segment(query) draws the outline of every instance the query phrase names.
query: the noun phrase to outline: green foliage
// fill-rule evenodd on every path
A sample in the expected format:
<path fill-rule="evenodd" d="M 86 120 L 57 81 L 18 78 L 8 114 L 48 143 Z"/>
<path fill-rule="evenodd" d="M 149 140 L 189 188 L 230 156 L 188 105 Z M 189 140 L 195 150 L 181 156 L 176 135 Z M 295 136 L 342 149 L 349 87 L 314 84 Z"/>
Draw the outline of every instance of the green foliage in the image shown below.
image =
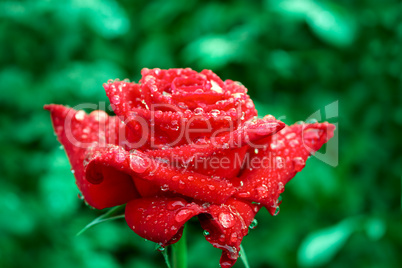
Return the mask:
<path fill-rule="evenodd" d="M 0 149 L 0 267 L 106 267 L 164 267 L 164 258 L 153 250 L 154 244 L 138 237 L 121 221 L 110 221 L 94 226 L 79 236 L 74 236 L 80 229 L 105 212 L 91 210 L 78 198 L 67 158 L 53 135 L 48 113 L 42 110 L 43 104 L 56 103 L 73 106 L 81 103 L 107 101 L 101 85 L 111 78 L 138 80 L 143 67 L 154 68 L 190 67 L 199 71 L 204 68 L 212 69 L 223 78 L 241 81 L 248 89 L 261 115 L 271 113 L 289 124 L 318 113 L 325 120 L 338 124 L 339 144 L 338 156 L 330 155 L 330 159 L 338 159 L 338 165 L 334 167 L 312 157 L 302 172 L 286 186 L 280 213 L 275 219 L 262 210 L 257 217 L 259 224 L 243 241 L 250 267 L 284 267 L 307 266 L 338 267 L 397 267 L 402 261 L 400 254 L 402 247 L 401 214 L 401 179 L 402 73 L 402 10 L 399 0 L 323 1 L 303 0 L 210 1 L 182 0 L 172 1 L 86 0 L 12 1 L 0 1 Z M 191 268 L 217 267 L 220 251 L 206 243 L 199 225 L 191 221 L 188 225 L 188 261 Z M 325 107 L 335 101 L 339 103 L 338 115 L 327 119 Z M 244 267 L 240 259 L 234 267 Z"/>

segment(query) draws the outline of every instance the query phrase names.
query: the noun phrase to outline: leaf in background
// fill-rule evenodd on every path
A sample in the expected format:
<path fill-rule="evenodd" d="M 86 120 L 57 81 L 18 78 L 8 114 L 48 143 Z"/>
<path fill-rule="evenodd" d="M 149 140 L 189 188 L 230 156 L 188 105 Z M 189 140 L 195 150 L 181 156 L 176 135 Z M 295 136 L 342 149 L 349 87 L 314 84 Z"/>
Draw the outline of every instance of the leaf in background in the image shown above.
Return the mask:
<path fill-rule="evenodd" d="M 268 1 L 269 8 L 274 10 L 285 16 L 296 19 L 304 19 L 316 36 L 323 41 L 335 46 L 342 47 L 350 46 L 356 38 L 357 26 L 353 16 L 344 8 L 336 3 L 322 2 L 317 2 L 310 0 L 287 0 L 283 1 Z"/>
<path fill-rule="evenodd" d="M 237 56 L 237 52 L 238 48 L 236 43 L 230 40 L 226 36 L 218 35 L 210 35 L 208 36 L 203 36 L 199 39 L 191 43 L 184 49 L 183 54 L 184 58 L 190 63 L 196 62 L 203 68 L 207 68 L 218 69 L 226 65 L 233 60 Z"/>
<path fill-rule="evenodd" d="M 305 20 L 317 37 L 326 42 L 336 46 L 343 47 L 350 46 L 354 41 L 356 37 L 356 24 L 352 16 L 344 9 L 342 7 L 335 4 L 328 4 L 321 3 L 317 4 L 317 8 L 308 13 L 308 14 Z"/>
<path fill-rule="evenodd" d="M 80 231 L 75 235 L 78 236 L 80 235 L 91 227 L 98 224 L 103 222 L 117 219 L 124 218 L 124 213 L 125 205 L 120 205 L 122 206 L 117 206 L 109 210 L 109 211 L 102 215 L 98 217 L 88 224 Z"/>
<path fill-rule="evenodd" d="M 128 17 L 125 11 L 119 4 L 119 3 L 113 0 L 105 0 L 101 1 L 91 0 L 84 1 L 76 0 L 71 0 L 71 8 L 77 8 L 83 11 L 85 15 L 84 15 L 95 32 L 102 36 L 106 38 L 114 38 L 127 33 L 130 28 L 130 22 Z"/>
<path fill-rule="evenodd" d="M 240 245 L 240 257 L 245 267 L 246 268 L 250 268 L 247 258 L 245 251 L 242 245 Z"/>
<path fill-rule="evenodd" d="M 301 244 L 298 251 L 298 264 L 301 266 L 318 266 L 323 265 L 329 262 L 344 245 L 351 234 L 355 231 L 356 227 L 356 218 L 352 219 L 347 219 L 331 227 L 314 232 L 308 235 Z"/>
<path fill-rule="evenodd" d="M 373 241 L 380 239 L 385 234 L 386 230 L 386 224 L 383 219 L 372 217 L 374 218 L 369 218 L 365 223 L 364 227 L 368 237 L 372 240 L 375 240 Z"/>

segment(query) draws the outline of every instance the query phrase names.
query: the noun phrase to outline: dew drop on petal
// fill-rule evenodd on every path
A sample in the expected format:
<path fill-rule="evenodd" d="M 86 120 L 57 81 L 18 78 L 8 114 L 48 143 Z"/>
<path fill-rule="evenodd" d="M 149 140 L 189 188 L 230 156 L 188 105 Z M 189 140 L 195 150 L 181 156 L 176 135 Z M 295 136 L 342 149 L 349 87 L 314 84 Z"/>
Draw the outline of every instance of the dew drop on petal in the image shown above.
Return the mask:
<path fill-rule="evenodd" d="M 210 112 L 213 117 L 217 117 L 220 113 L 220 111 L 216 109 L 211 110 Z"/>
<path fill-rule="evenodd" d="M 318 129 L 315 129 L 309 128 L 303 131 L 303 139 L 308 140 L 312 140 L 319 139 L 321 134 L 322 134 L 322 130 Z"/>
<path fill-rule="evenodd" d="M 296 157 L 294 158 L 293 159 L 294 169 L 299 172 L 300 171 L 304 168 L 305 164 L 305 162 L 302 157 Z"/>
<path fill-rule="evenodd" d="M 78 121 L 80 121 L 84 120 L 86 114 L 85 111 L 81 110 L 77 111 L 75 115 L 75 119 Z"/>
<path fill-rule="evenodd" d="M 185 206 L 185 203 L 184 202 L 180 200 L 175 200 L 177 201 L 171 201 L 167 204 L 167 208 L 170 210 L 175 210 L 179 208 L 181 208 Z"/>
<path fill-rule="evenodd" d="M 138 173 L 142 173 L 146 171 L 147 169 L 147 165 L 144 159 L 134 151 L 130 155 L 130 168 L 134 171 Z"/>
<path fill-rule="evenodd" d="M 207 236 L 211 234 L 206 230 L 204 230 L 203 233 L 204 236 Z"/>
<path fill-rule="evenodd" d="M 154 115 L 156 119 L 157 118 L 158 119 L 162 117 L 163 113 L 162 111 L 155 111 Z"/>
<path fill-rule="evenodd" d="M 284 188 L 284 186 L 282 182 L 279 182 L 278 185 L 278 191 L 281 191 L 282 192 Z"/>
<path fill-rule="evenodd" d="M 197 115 L 201 115 L 204 111 L 203 108 L 199 107 L 194 109 L 194 113 Z"/>
<path fill-rule="evenodd" d="M 259 222 L 255 219 L 253 219 L 253 220 L 249 226 L 250 229 L 255 229 L 257 227 L 258 223 Z"/>
<path fill-rule="evenodd" d="M 115 154 L 115 160 L 117 163 L 121 163 L 125 161 L 125 154 L 121 152 L 119 152 Z"/>
<path fill-rule="evenodd" d="M 237 233 L 235 232 L 231 234 L 230 241 L 232 243 L 236 243 L 237 239 L 238 241 Z"/>
<path fill-rule="evenodd" d="M 175 220 L 180 223 L 181 222 L 188 220 L 192 215 L 193 211 L 189 209 L 181 209 L 183 210 L 179 210 L 178 212 L 175 216 Z"/>
<path fill-rule="evenodd" d="M 266 185 L 261 185 L 263 186 L 260 186 L 256 188 L 258 196 L 262 199 L 266 198 L 268 195 L 268 190 Z"/>
<path fill-rule="evenodd" d="M 212 86 L 211 89 L 211 90 L 216 92 L 219 93 L 223 93 L 223 91 L 221 87 L 220 88 L 219 84 L 212 80 L 210 81 Z"/>
<path fill-rule="evenodd" d="M 120 97 L 117 95 L 115 95 L 111 97 L 111 102 L 114 104 L 119 104 L 120 102 Z"/>
<path fill-rule="evenodd" d="M 290 133 L 288 134 L 284 137 L 287 137 L 285 138 L 289 140 L 294 138 L 295 136 L 296 138 L 296 134 L 294 133 Z"/>
<path fill-rule="evenodd" d="M 169 189 L 169 185 L 165 184 L 161 186 L 161 190 L 164 191 L 168 191 Z"/>
<path fill-rule="evenodd" d="M 208 185 L 208 187 L 211 191 L 214 190 L 215 190 L 215 186 L 213 185 Z"/>
<path fill-rule="evenodd" d="M 290 141 L 289 142 L 290 147 L 295 147 L 299 145 L 300 144 L 298 140 L 296 139 L 294 139 Z"/>
<path fill-rule="evenodd" d="M 218 219 L 221 224 L 224 228 L 228 228 L 232 227 L 235 223 L 235 221 L 234 216 L 230 213 L 225 212 L 221 212 L 219 215 Z"/>

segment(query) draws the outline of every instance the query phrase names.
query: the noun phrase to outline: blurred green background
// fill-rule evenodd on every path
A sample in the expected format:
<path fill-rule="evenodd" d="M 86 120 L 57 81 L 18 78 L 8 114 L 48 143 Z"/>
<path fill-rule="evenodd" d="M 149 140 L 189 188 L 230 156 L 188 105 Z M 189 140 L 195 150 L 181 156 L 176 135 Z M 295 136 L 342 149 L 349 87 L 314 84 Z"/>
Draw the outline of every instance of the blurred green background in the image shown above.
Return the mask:
<path fill-rule="evenodd" d="M 257 215 L 258 225 L 243 241 L 251 267 L 398 267 L 402 262 L 401 188 L 402 64 L 402 3 L 396 0 L 367 0 L 309 1 L 305 0 L 217 1 L 183 0 L 179 1 L 79 0 L 49 1 L 0 1 L 0 149 L 0 267 L 151 268 L 165 266 L 161 254 L 154 250 L 154 244 L 138 237 L 120 220 L 99 224 L 76 238 L 77 231 L 103 212 L 88 209 L 79 198 L 65 153 L 60 148 L 53 133 L 48 112 L 41 109 L 45 103 L 58 103 L 72 106 L 85 102 L 96 103 L 107 100 L 101 84 L 112 78 L 139 80 L 142 67 L 155 68 L 190 67 L 196 70 L 211 69 L 223 78 L 241 81 L 248 89 L 262 116 L 269 113 L 281 118 L 287 124 L 304 120 L 318 110 L 322 119 L 338 124 L 339 145 L 332 154 L 332 166 L 314 158 L 310 159 L 305 169 L 287 185 L 279 215 L 273 218 L 264 210 Z M 189 233 L 189 268 L 218 267 L 219 251 L 206 242 L 196 220 L 188 224 Z M 336 101 L 335 116 L 326 116 L 325 107 Z M 244 267 L 239 259 L 234 267 Z"/>

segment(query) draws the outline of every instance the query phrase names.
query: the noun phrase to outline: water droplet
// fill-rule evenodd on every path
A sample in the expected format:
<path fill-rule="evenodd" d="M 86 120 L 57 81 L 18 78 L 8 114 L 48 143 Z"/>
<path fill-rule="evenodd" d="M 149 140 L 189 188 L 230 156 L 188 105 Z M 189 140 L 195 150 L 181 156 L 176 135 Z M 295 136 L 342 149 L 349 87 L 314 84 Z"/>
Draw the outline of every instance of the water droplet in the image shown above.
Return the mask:
<path fill-rule="evenodd" d="M 304 168 L 305 164 L 305 162 L 303 158 L 301 157 L 295 157 L 294 159 L 293 157 L 293 162 L 295 171 L 299 172 L 300 171 Z"/>
<path fill-rule="evenodd" d="M 238 193 L 237 195 L 241 198 L 246 198 L 250 196 L 250 192 L 245 192 L 243 193 Z"/>
<path fill-rule="evenodd" d="M 179 211 L 178 212 L 175 216 L 175 220 L 180 223 L 181 222 L 188 220 L 188 219 L 193 216 L 192 215 L 194 211 L 189 209 L 183 209 Z"/>
<path fill-rule="evenodd" d="M 185 185 L 185 184 L 181 179 L 179 182 L 179 187 L 180 189 L 184 189 Z"/>
<path fill-rule="evenodd" d="M 74 174 L 75 172 L 75 170 L 73 169 L 71 169 L 71 173 Z"/>
<path fill-rule="evenodd" d="M 258 154 L 259 150 L 256 148 L 254 151 L 255 154 Z M 271 143 L 271 145 L 272 145 L 272 144 Z"/>
<path fill-rule="evenodd" d="M 283 164 L 285 163 L 283 158 L 279 156 L 277 156 L 275 160 L 276 160 L 276 168 L 282 169 L 282 167 L 283 169 L 285 165 Z"/>
<path fill-rule="evenodd" d="M 195 115 L 200 115 L 204 112 L 203 108 L 199 107 L 198 107 L 195 109 L 194 110 Z"/>
<path fill-rule="evenodd" d="M 220 113 L 220 111 L 216 109 L 211 110 L 210 112 L 213 117 L 217 117 Z"/>
<path fill-rule="evenodd" d="M 280 211 L 280 207 L 278 206 L 277 206 L 275 211 L 273 215 L 273 216 L 277 216 L 278 215 Z"/>
<path fill-rule="evenodd" d="M 219 84 L 212 80 L 210 81 L 212 86 L 211 89 L 211 90 L 216 92 L 219 93 L 223 93 L 223 91 L 221 87 L 220 88 Z"/>
<path fill-rule="evenodd" d="M 80 110 L 78 111 L 77 111 L 75 115 L 75 119 L 78 121 L 81 121 L 85 119 L 85 115 L 86 115 L 85 111 L 81 110 Z"/>
<path fill-rule="evenodd" d="M 232 243 L 234 243 L 238 240 L 237 233 L 235 232 L 231 234 L 230 241 Z"/>
<path fill-rule="evenodd" d="M 310 118 L 312 119 L 307 119 L 306 122 L 308 124 L 313 124 L 318 122 L 318 120 L 314 118 Z"/>
<path fill-rule="evenodd" d="M 125 161 L 125 154 L 121 152 L 119 152 L 115 154 L 115 160 L 117 163 L 121 163 Z"/>
<path fill-rule="evenodd" d="M 238 99 L 242 97 L 244 94 L 242 93 L 234 93 L 230 95 L 235 99 Z"/>
<path fill-rule="evenodd" d="M 208 187 L 211 191 L 214 190 L 215 190 L 215 186 L 213 185 L 208 185 Z"/>
<path fill-rule="evenodd" d="M 235 108 L 231 108 L 227 111 L 230 116 L 235 117 L 237 116 L 237 112 Z"/>
<path fill-rule="evenodd" d="M 144 159 L 134 150 L 134 152 L 131 152 L 130 155 L 130 168 L 134 171 L 138 173 L 142 173 L 146 171 L 148 167 Z"/>
<path fill-rule="evenodd" d="M 185 103 L 181 102 L 180 102 L 176 104 L 178 105 L 177 106 L 182 109 L 184 110 L 188 109 L 188 107 Z"/>
<path fill-rule="evenodd" d="M 111 97 L 111 102 L 114 104 L 119 104 L 120 102 L 120 97 L 117 95 L 115 95 Z"/>
<path fill-rule="evenodd" d="M 179 178 L 181 178 L 177 175 L 176 175 L 172 177 L 172 181 L 178 181 Z"/>
<path fill-rule="evenodd" d="M 65 148 L 63 147 L 65 146 L 61 145 L 60 144 L 59 149 L 63 150 Z"/>
<path fill-rule="evenodd" d="M 263 186 L 260 186 L 256 188 L 258 196 L 263 199 L 267 197 L 268 195 L 268 190 L 266 185 L 261 185 Z"/>
<path fill-rule="evenodd" d="M 253 220 L 249 226 L 250 229 L 255 229 L 257 227 L 258 223 L 259 222 L 255 219 L 253 219 Z"/>
<path fill-rule="evenodd" d="M 188 176 L 187 178 L 189 181 L 193 181 L 194 179 L 194 177 L 192 176 Z"/>
<path fill-rule="evenodd" d="M 222 149 L 228 149 L 229 148 L 229 144 L 228 143 L 224 143 L 223 145 L 222 143 Z"/>
<path fill-rule="evenodd" d="M 299 145 L 300 144 L 298 140 L 294 139 L 290 141 L 289 140 L 289 144 L 291 147 L 295 147 Z"/>
<path fill-rule="evenodd" d="M 294 138 L 295 136 L 296 138 L 296 133 L 290 133 L 285 136 L 287 140 L 288 139 L 289 140 Z"/>
<path fill-rule="evenodd" d="M 304 121 L 298 121 L 294 124 L 300 125 L 304 124 Z"/>
<path fill-rule="evenodd" d="M 204 236 L 207 236 L 211 234 L 206 230 L 204 230 L 203 233 Z"/>
<path fill-rule="evenodd" d="M 165 251 L 165 247 L 161 246 L 163 245 L 158 244 L 156 247 L 156 250 L 160 252 L 161 252 Z"/>
<path fill-rule="evenodd" d="M 171 201 L 167 204 L 167 208 L 170 210 L 176 210 L 176 209 L 184 207 L 186 205 L 183 201 L 179 200 L 175 200 L 177 201 Z"/>
<path fill-rule="evenodd" d="M 221 212 L 218 217 L 219 222 L 221 223 L 224 228 L 228 228 L 232 227 L 235 223 L 234 216 L 230 213 L 225 212 Z"/>
<path fill-rule="evenodd" d="M 168 191 L 169 189 L 169 185 L 167 184 L 165 184 L 161 186 L 161 190 L 164 191 Z"/>
<path fill-rule="evenodd" d="M 279 182 L 278 185 L 278 191 L 283 191 L 284 187 L 283 183 L 281 182 Z"/>
<path fill-rule="evenodd" d="M 160 118 L 162 117 L 163 113 L 162 111 L 155 111 L 154 114 L 155 118 L 159 119 Z"/>
<path fill-rule="evenodd" d="M 303 138 L 309 140 L 319 139 L 321 134 L 322 134 L 322 130 L 320 129 L 308 128 L 303 131 Z"/>

